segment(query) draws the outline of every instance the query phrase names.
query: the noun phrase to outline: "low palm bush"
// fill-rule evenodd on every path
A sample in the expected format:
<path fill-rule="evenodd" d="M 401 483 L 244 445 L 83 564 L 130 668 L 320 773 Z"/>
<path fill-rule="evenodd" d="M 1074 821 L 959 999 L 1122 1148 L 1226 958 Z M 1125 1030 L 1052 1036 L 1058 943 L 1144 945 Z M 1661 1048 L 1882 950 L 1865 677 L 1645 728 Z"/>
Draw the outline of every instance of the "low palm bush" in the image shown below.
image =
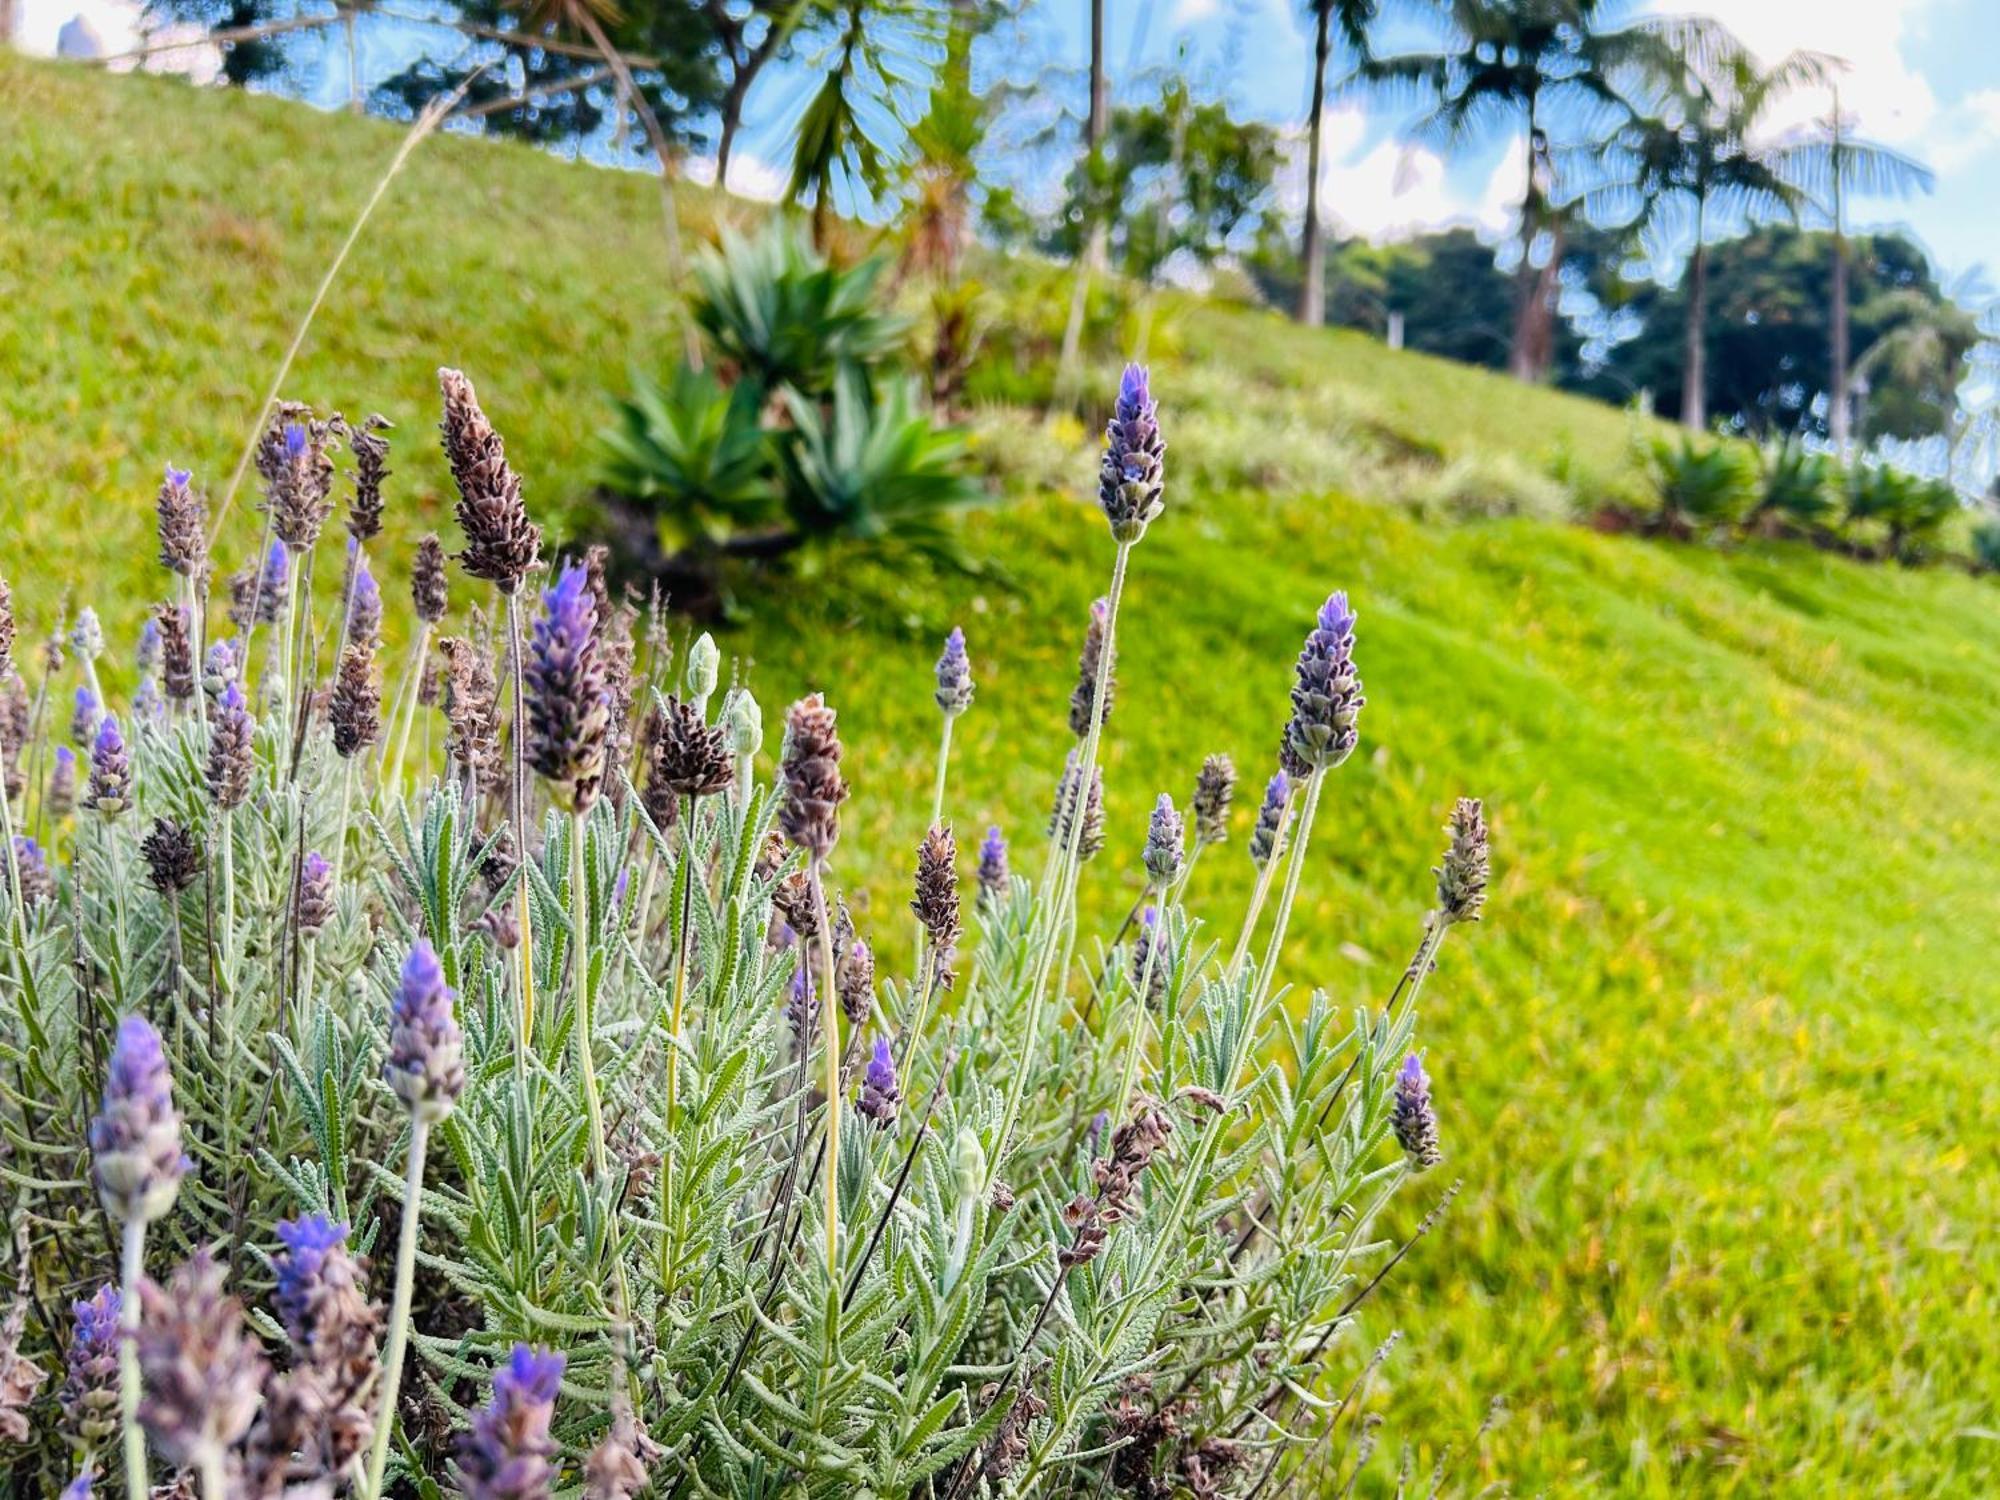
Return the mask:
<path fill-rule="evenodd" d="M 1693 536 L 1737 523 L 1747 514 L 1758 494 L 1758 471 L 1755 458 L 1741 443 L 1702 440 L 1684 433 L 1676 440 L 1654 438 L 1648 451 L 1658 507 L 1658 526 L 1675 535 Z"/>
<path fill-rule="evenodd" d="M 1885 556 L 1908 561 L 1915 560 L 1936 543 L 1945 526 L 1962 507 L 1955 489 L 1946 481 L 1913 474 L 1882 463 L 1862 463 L 1850 470 L 1845 495 L 1845 520 L 1851 533 L 1876 543 Z"/>
<path fill-rule="evenodd" d="M 1307 1473 L 1352 1474 L 1373 1438 L 1350 1406 L 1386 1350 L 1363 1321 L 1451 1191 L 1400 1206 L 1445 1150 L 1415 1025 L 1447 936 L 1482 913 L 1488 857 L 1480 804 L 1458 801 L 1411 960 L 1390 995 L 1347 1016 L 1278 982 L 1323 807 L 1360 738 L 1356 613 L 1334 592 L 1306 632 L 1278 759 L 1247 842 L 1260 874 L 1248 910 L 1199 915 L 1199 864 L 1230 856 L 1232 765 L 1211 756 L 1184 807 L 1163 792 L 1145 833 L 1104 826 L 1102 787 L 1126 579 L 1166 508 L 1161 433 L 1143 370 L 1125 376 L 1101 464 L 1110 581 L 1085 641 L 1053 806 L 982 834 L 968 882 L 951 817 L 951 726 L 974 705 L 974 657 L 955 631 L 937 664 L 938 766 L 912 880 L 916 962 L 890 974 L 839 889 L 846 776 L 835 709 L 813 694 L 790 705 L 778 737 L 743 686 L 718 695 L 719 654 L 706 637 L 677 653 L 659 618 L 606 594 L 600 554 L 558 562 L 532 602 L 544 541 L 468 381 L 444 371 L 444 439 L 474 598 L 454 620 L 441 543 L 427 538 L 413 568 L 414 649 L 385 679 L 364 570 L 385 468 L 379 434 L 285 407 L 256 454 L 284 580 L 250 587 L 233 633 L 210 611 L 204 515 L 189 475 L 170 472 L 159 505 L 169 583 L 131 703 L 114 713 L 96 687 L 101 638 L 87 610 L 30 654 L 0 598 L 7 885 L 0 959 L 0 1162 L 19 1289 L 0 1325 L 0 1438 L 26 1491 L 167 1484 L 206 1496 L 874 1496 L 1276 1494 Z M 343 440 L 356 452 L 352 568 L 338 617 L 315 621 L 309 589 Z M 1122 927 L 1095 940 L 1080 931 L 1078 888 L 1094 869 L 1132 862 L 1146 893 Z M 54 754 L 74 685 L 83 755 Z"/>
<path fill-rule="evenodd" d="M 1839 463 L 1828 454 L 1813 452 L 1794 440 L 1786 440 L 1765 446 L 1760 453 L 1760 482 L 1751 518 L 1808 527 L 1824 523 L 1834 512 L 1840 481 Z"/>

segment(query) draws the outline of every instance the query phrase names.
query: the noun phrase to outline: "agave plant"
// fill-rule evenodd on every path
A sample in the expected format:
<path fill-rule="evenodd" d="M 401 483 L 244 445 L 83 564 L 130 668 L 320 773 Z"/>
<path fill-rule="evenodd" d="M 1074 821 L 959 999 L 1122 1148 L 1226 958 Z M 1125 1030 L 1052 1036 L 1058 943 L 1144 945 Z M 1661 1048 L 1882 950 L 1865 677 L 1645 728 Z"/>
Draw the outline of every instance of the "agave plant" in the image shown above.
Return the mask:
<path fill-rule="evenodd" d="M 886 262 L 875 257 L 845 268 L 832 265 L 792 224 L 775 218 L 755 238 L 745 239 L 725 230 L 720 247 L 702 252 L 694 265 L 693 317 L 718 358 L 737 368 L 740 378 L 767 395 L 788 388 L 814 400 L 830 395 L 840 377 L 863 378 L 907 340 L 910 324 L 879 306 L 877 287 Z"/>
<path fill-rule="evenodd" d="M 631 395 L 614 399 L 616 422 L 600 435 L 605 457 L 601 467 L 601 481 L 616 492 L 649 503 L 660 527 L 663 545 L 673 550 L 700 543 L 717 544 L 736 532 L 766 528 L 779 518 L 768 439 L 761 423 L 762 394 L 756 385 L 743 382 L 726 391 L 708 371 L 694 371 L 683 363 L 664 387 L 642 372 L 633 372 Z"/>
<path fill-rule="evenodd" d="M 1195 867 L 1230 836 L 1231 763 L 1205 761 L 1188 811 L 1162 795 L 1141 841 L 1105 828 L 1102 794 L 1118 628 L 1148 529 L 1168 517 L 1160 426 L 1142 370 L 1121 387 L 1099 474 L 1110 578 L 1090 622 L 1046 844 L 980 844 L 977 898 L 961 901 L 950 770 L 951 725 L 975 705 L 975 655 L 955 633 L 938 664 L 935 812 L 911 876 L 920 951 L 904 973 L 877 970 L 861 904 L 843 901 L 845 756 L 834 708 L 815 694 L 794 702 L 769 775 L 756 702 L 739 686 L 717 704 L 718 651 L 633 641 L 634 617 L 603 594 L 599 558 L 560 564 L 539 601 L 520 598 L 541 540 L 469 381 L 445 371 L 445 439 L 469 543 L 460 560 L 508 616 L 505 648 L 476 618 L 449 639 L 443 763 L 383 758 L 360 645 L 325 663 L 306 627 L 289 655 L 221 641 L 203 681 L 164 630 L 161 707 L 102 718 L 75 806 L 52 807 L 38 777 L 0 799 L 8 871 L 0 955 L 0 1181 L 24 1294 L 0 1319 L 0 1433 L 29 1443 L 12 1473 L 27 1493 L 52 1494 L 80 1470 L 212 1499 L 310 1494 L 618 1497 L 1260 1495 L 1357 1465 L 1357 1424 L 1333 1419 L 1394 1344 L 1371 1321 L 1391 1272 L 1432 1226 L 1451 1189 L 1406 1212 L 1401 1193 L 1440 1164 L 1447 1140 L 1415 1026 L 1448 937 L 1482 915 L 1489 867 L 1484 810 L 1458 801 L 1410 961 L 1391 993 L 1343 1018 L 1323 993 L 1288 999 L 1288 930 L 1320 908 L 1303 899 L 1317 819 L 1361 739 L 1357 612 L 1334 592 L 1306 631 L 1257 836 L 1249 903 L 1203 917 Z M 809 429 L 803 410 L 794 462 L 832 513 L 923 465 L 907 419 Z M 1147 907 L 1099 945 L 1082 942 L 1080 890 L 1131 874 Z M 51 728 L 0 713 L 9 771 Z M 43 655 L 45 698 L 90 665 L 78 652 Z M 12 682 L 13 616 L 0 589 L 0 680 Z"/>

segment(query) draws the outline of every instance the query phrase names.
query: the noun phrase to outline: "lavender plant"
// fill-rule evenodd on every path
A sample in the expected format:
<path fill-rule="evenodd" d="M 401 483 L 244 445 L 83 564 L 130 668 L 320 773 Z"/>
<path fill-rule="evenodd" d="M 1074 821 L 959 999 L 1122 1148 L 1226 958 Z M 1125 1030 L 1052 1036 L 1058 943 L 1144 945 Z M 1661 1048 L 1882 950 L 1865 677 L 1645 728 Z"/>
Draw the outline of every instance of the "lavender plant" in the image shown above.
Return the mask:
<path fill-rule="evenodd" d="M 911 864 L 914 973 L 891 974 L 841 890 L 849 774 L 835 705 L 800 698 L 760 778 L 764 713 L 706 636 L 677 653 L 656 610 L 642 642 L 596 556 L 557 568 L 529 622 L 541 542 L 520 482 L 463 375 L 442 375 L 445 447 L 471 577 L 494 584 L 503 619 L 451 623 L 443 543 L 416 550 L 411 645 L 385 705 L 376 665 L 388 613 L 363 550 L 381 533 L 386 424 L 282 408 L 256 453 L 283 578 L 252 569 L 236 635 L 212 639 L 203 509 L 192 475 L 171 468 L 158 496 L 167 600 L 155 613 L 156 710 L 105 701 L 101 629 L 82 609 L 44 652 L 32 701 L 88 704 L 82 786 L 59 802 L 38 774 L 0 797 L 8 887 L 0 967 L 0 1157 L 21 1293 L 0 1310 L 0 1441 L 24 1445 L 16 1470 L 44 1492 L 266 1496 L 877 1496 L 1279 1494 L 1319 1470 L 1341 1398 L 1388 1348 L 1369 1325 L 1391 1271 L 1435 1222 L 1442 1199 L 1410 1224 L 1393 1206 L 1449 1153 L 1449 1059 L 1424 1062 L 1416 1006 L 1451 931 L 1480 919 L 1488 891 L 1487 823 L 1479 802 L 1451 809 L 1434 904 L 1394 992 L 1343 1021 L 1324 993 L 1295 999 L 1280 981 L 1315 825 L 1340 766 L 1355 752 L 1363 645 L 1356 611 L 1334 592 L 1306 632 L 1272 777 L 1248 843 L 1256 890 L 1243 911 L 1200 912 L 1195 866 L 1230 836 L 1233 764 L 1212 755 L 1199 768 L 1187 812 L 1158 792 L 1145 833 L 1108 827 L 1104 755 L 1124 588 L 1150 526 L 1172 524 L 1160 413 L 1144 370 L 1126 372 L 1098 472 L 1110 544 L 1104 597 L 1091 609 L 1049 833 L 1034 879 L 994 826 L 963 900 L 948 773 L 952 724 L 973 709 L 971 651 L 955 629 L 936 663 L 941 720 L 930 820 Z M 335 442 L 355 456 L 340 615 L 312 629 L 313 550 L 331 510 Z M 31 709 L 0 584 L 8 766 L 41 766 L 56 716 Z M 1087 877 L 1126 863 L 1143 894 L 1122 929 L 1092 952 L 1083 931 Z M 442 693 L 425 691 L 434 639 L 445 662 Z"/>

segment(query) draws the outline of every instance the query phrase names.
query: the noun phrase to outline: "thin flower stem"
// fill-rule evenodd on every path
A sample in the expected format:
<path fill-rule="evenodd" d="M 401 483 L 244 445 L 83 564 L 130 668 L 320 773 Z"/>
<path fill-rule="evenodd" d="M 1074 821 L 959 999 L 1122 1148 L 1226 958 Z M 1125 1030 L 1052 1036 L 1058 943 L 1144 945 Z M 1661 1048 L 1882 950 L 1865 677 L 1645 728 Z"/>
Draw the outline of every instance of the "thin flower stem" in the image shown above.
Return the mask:
<path fill-rule="evenodd" d="M 1132 1035 L 1127 1043 L 1125 1067 L 1112 1118 L 1122 1120 L 1136 1080 L 1138 1061 L 1145 1048 L 1149 1031 L 1147 1016 L 1150 985 L 1170 906 L 1170 901 L 1161 904 L 1147 950 L 1133 1003 L 1134 1017 Z M 1154 888 L 1150 881 L 1145 892 L 1150 893 Z"/>
<path fill-rule="evenodd" d="M 671 1011 L 671 1032 L 666 1063 L 666 1147 L 660 1166 L 659 1212 L 663 1226 L 668 1225 L 672 1201 L 674 1131 L 678 1116 L 678 1066 L 685 995 L 687 987 L 693 890 L 696 877 L 694 834 L 697 800 L 691 795 L 685 799 L 681 843 L 682 895 L 676 933 L 674 982 Z M 663 1232 L 661 1239 L 661 1286 L 670 1285 L 672 1246 L 671 1232 Z M 651 870 L 649 866 L 646 896 L 650 899 Z"/>
<path fill-rule="evenodd" d="M 383 1378 L 362 1500 L 380 1500 L 392 1427 L 396 1417 L 398 1392 L 405 1354 L 413 1286 L 424 1167 L 430 1122 L 412 1115 L 402 1214 L 387 1340 L 382 1361 Z"/>
<path fill-rule="evenodd" d="M 29 999 L 34 1001 L 38 999 L 28 952 L 28 939 L 18 858 L 12 824 L 12 811 L 4 788 L 0 788 L 0 843 L 4 843 L 9 899 L 9 911 L 14 961 L 18 979 Z"/>
<path fill-rule="evenodd" d="M 221 1449 L 210 1443 L 201 1454 L 200 1467 L 203 1500 L 231 1500 L 231 1492 L 228 1485 L 225 1457 Z"/>
<path fill-rule="evenodd" d="M 222 893 L 222 912 L 221 957 L 226 982 L 232 983 L 231 966 L 234 926 L 235 894 L 233 851 L 233 811 L 224 808 L 220 813 L 217 840 L 220 850 L 220 869 Z"/>
<path fill-rule="evenodd" d="M 134 1216 L 123 1223 L 121 1242 L 121 1285 L 119 1358 L 120 1400 L 124 1469 L 128 1496 L 144 1496 L 148 1494 L 144 1433 L 137 1416 L 141 1392 L 141 1379 L 135 1340 L 140 1321 L 138 1287 L 142 1274 L 146 1221 Z"/>
<path fill-rule="evenodd" d="M 421 625 L 405 680 L 397 699 L 397 728 L 393 755 L 384 784 L 385 791 L 400 791 L 402 771 L 418 705 L 424 668 L 428 655 L 433 626 L 427 621 Z"/>
<path fill-rule="evenodd" d="M 824 1203 L 826 1264 L 830 1283 L 838 1287 L 839 1259 L 838 1249 L 839 1207 L 838 1193 L 841 1111 L 840 1060 L 840 1015 L 835 986 L 831 934 L 824 893 L 823 860 L 816 857 L 808 867 L 822 968 L 820 979 L 823 1042 L 823 1084 L 826 1096 L 826 1166 L 824 1186 Z"/>
<path fill-rule="evenodd" d="M 516 893 L 518 929 L 520 1007 L 518 1017 L 517 1070 L 525 1076 L 527 1053 L 532 1041 L 535 1002 L 532 948 L 532 905 L 528 870 L 527 815 L 528 784 L 525 769 L 526 718 L 522 637 L 518 591 L 506 593 L 513 717 L 511 753 L 512 767 L 512 819 L 518 882 Z"/>
<path fill-rule="evenodd" d="M 1280 859 L 1286 850 L 1295 792 L 1289 791 L 1279 816 L 1278 827 L 1273 839 L 1271 855 L 1261 869 L 1236 945 L 1225 973 L 1232 980 L 1240 973 L 1255 933 Z"/>
<path fill-rule="evenodd" d="M 1296 838 L 1289 855 L 1285 887 L 1275 918 L 1253 1005 L 1262 1003 L 1270 994 L 1295 898 L 1318 805 L 1327 773 L 1325 767 L 1314 769 L 1309 780 Z"/>
<path fill-rule="evenodd" d="M 930 826 L 935 826 L 941 822 L 955 715 L 945 714 L 943 718 L 936 768 Z"/>
<path fill-rule="evenodd" d="M 356 757 L 342 757 L 342 776 L 338 818 L 336 823 L 335 850 L 332 866 L 332 885 L 337 891 L 343 874 L 355 768 Z"/>
<path fill-rule="evenodd" d="M 998 1175 L 1014 1130 L 1032 1062 L 1038 1053 L 1050 964 L 1074 898 L 1082 830 L 1096 766 L 1112 659 L 1115 651 L 1116 627 L 1132 542 L 1117 543 L 1106 615 L 1105 635 L 1094 686 L 1090 722 L 1073 785 L 1073 803 L 1067 807 L 1067 837 L 1057 843 L 1062 855 L 1055 863 L 1055 888 L 1062 894 L 1051 916 L 1054 924 L 1044 941 L 1030 997 L 1025 1034 L 1020 1040 L 1018 1060 L 1009 1087 L 1001 1128 L 988 1161 L 987 1188 Z"/>

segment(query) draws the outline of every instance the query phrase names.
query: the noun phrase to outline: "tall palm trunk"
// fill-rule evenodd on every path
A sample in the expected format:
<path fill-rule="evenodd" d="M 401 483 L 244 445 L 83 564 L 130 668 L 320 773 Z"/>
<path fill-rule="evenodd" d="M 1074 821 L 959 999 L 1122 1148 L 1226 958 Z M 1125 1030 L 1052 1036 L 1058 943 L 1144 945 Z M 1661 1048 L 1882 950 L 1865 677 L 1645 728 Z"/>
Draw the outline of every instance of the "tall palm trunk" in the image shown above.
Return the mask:
<path fill-rule="evenodd" d="M 1689 264 L 1689 292 L 1686 316 L 1681 419 L 1684 426 L 1699 431 L 1706 427 L 1705 385 L 1706 381 L 1706 251 L 1701 236 L 1701 214 L 1697 208 L 1697 234 Z"/>
<path fill-rule="evenodd" d="M 1298 307 L 1299 322 L 1316 327 L 1325 321 L 1324 266 L 1324 243 L 1319 204 L 1319 187 L 1326 69 L 1331 48 L 1330 25 L 1331 0 L 1314 0 L 1316 27 L 1313 80 L 1308 128 L 1308 168 L 1302 254 L 1304 277 Z"/>
<path fill-rule="evenodd" d="M 1836 210 L 1833 244 L 1833 265 L 1831 307 L 1831 389 L 1829 399 L 1829 434 L 1837 451 L 1845 451 L 1850 441 L 1849 350 L 1850 346 L 1848 268 L 1846 246 Z"/>
<path fill-rule="evenodd" d="M 1093 213 L 1084 252 L 1076 266 L 1072 300 L 1059 356 L 1055 391 L 1058 405 L 1073 391 L 1091 277 L 1105 262 L 1108 244 L 1108 228 L 1100 214 Z M 1086 124 L 1086 162 L 1094 169 L 1108 125 L 1108 99 L 1104 61 L 1104 0 L 1091 0 L 1090 98 Z"/>
<path fill-rule="evenodd" d="M 1549 341 L 1545 325 L 1555 275 L 1560 265 L 1560 247 L 1553 248 L 1547 264 L 1538 268 L 1534 262 L 1535 243 L 1547 225 L 1546 200 L 1540 177 L 1541 161 L 1533 104 L 1529 105 L 1526 148 L 1526 183 L 1522 203 L 1520 229 L 1521 261 L 1516 273 L 1516 310 L 1509 354 L 1509 374 L 1522 383 L 1540 382 L 1548 366 L 1544 350 Z"/>

